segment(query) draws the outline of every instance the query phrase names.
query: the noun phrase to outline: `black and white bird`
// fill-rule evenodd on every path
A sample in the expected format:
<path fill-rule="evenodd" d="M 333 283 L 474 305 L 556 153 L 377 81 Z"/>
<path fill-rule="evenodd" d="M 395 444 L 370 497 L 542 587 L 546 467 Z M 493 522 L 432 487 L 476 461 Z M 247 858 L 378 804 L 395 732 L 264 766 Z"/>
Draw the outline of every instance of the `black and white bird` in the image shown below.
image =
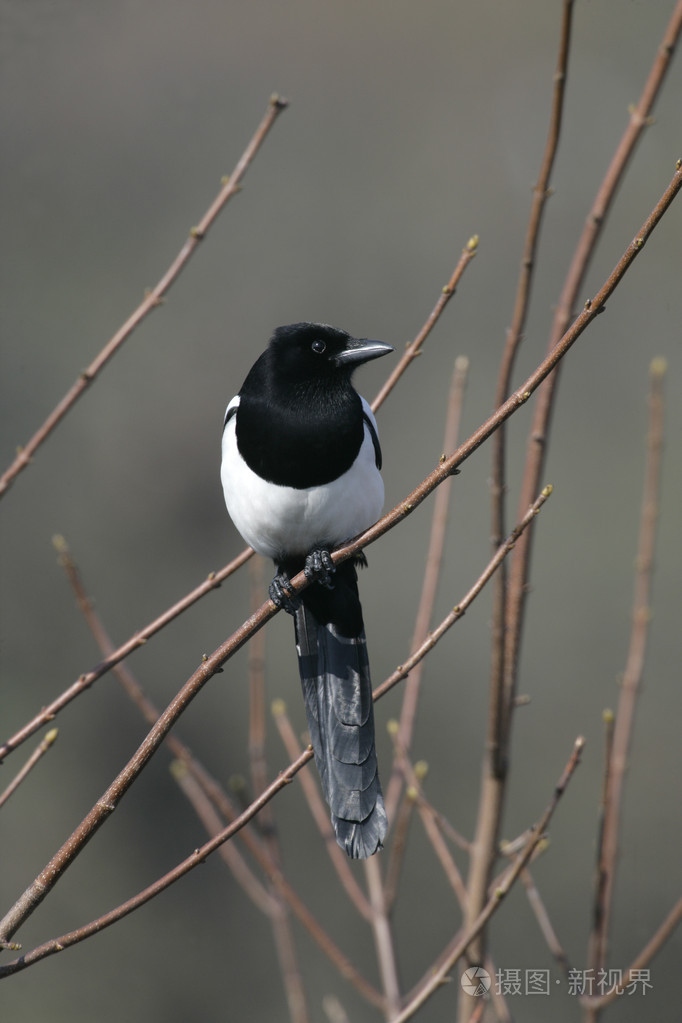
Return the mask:
<path fill-rule="evenodd" d="M 269 590 L 274 602 L 294 615 L 297 651 L 308 725 L 318 771 L 339 845 L 353 858 L 368 858 L 382 846 L 387 824 L 375 749 L 372 691 L 356 568 L 362 557 L 334 566 L 328 552 L 365 530 L 380 517 L 384 499 L 380 449 L 375 418 L 367 402 L 354 389 L 350 380 L 356 366 L 394 351 L 391 346 L 374 340 L 356 339 L 343 331 L 324 324 L 303 322 L 276 328 L 267 348 L 251 369 L 238 395 L 229 402 L 224 421 L 221 476 L 227 508 L 237 529 L 253 550 L 274 560 L 277 571 Z M 312 583 L 296 598 L 289 587 L 290 578 L 303 568 Z"/>

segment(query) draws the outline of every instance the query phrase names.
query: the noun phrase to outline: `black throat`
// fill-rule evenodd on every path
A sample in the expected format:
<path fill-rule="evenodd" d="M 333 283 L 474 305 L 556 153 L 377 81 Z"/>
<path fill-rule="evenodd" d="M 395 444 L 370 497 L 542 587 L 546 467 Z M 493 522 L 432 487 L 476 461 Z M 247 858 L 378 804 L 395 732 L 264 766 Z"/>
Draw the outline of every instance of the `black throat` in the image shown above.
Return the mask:
<path fill-rule="evenodd" d="M 337 374 L 320 379 L 290 381 L 289 386 L 267 375 L 251 372 L 242 389 L 237 416 L 236 433 L 238 449 L 246 464 L 261 477 L 271 483 L 302 489 L 329 483 L 350 469 L 358 454 L 364 438 L 363 408 L 360 398 L 345 375 Z"/>

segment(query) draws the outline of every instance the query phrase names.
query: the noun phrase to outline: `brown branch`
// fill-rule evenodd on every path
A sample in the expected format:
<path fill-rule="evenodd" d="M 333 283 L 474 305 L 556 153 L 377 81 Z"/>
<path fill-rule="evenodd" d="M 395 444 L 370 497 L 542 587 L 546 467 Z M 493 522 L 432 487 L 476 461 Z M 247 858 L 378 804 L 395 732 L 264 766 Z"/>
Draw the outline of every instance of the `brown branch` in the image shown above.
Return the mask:
<path fill-rule="evenodd" d="M 474 854 L 469 889 L 476 892 L 470 904 L 472 914 L 480 909 L 491 870 L 491 861 L 497 843 L 504 796 L 504 779 L 515 699 L 524 615 L 527 595 L 533 534 L 532 528 L 520 541 L 511 563 L 508 588 L 497 590 L 493 615 L 494 628 L 492 677 L 493 695 L 489 741 L 494 749 L 493 774 L 484 776 L 475 846 L 479 852 Z M 574 256 L 559 302 L 547 350 L 549 356 L 561 345 L 603 223 L 627 163 L 642 132 L 672 56 L 672 51 L 682 28 L 682 0 L 680 0 L 668 27 L 643 92 L 597 195 Z M 544 467 L 549 426 L 558 374 L 554 372 L 546 378 L 539 392 L 529 437 L 526 462 L 519 500 L 519 509 L 524 509 L 537 491 Z M 483 957 L 482 943 L 477 954 Z M 500 646 L 504 634 L 504 649 Z"/>
<path fill-rule="evenodd" d="M 45 441 L 113 356 L 147 315 L 162 303 L 167 292 L 174 283 L 230 198 L 241 189 L 240 182 L 278 116 L 288 105 L 287 101 L 274 94 L 270 99 L 267 111 L 254 135 L 237 163 L 231 176 L 224 180 L 220 191 L 198 224 L 192 228 L 188 237 L 178 254 L 156 285 L 146 293 L 143 301 L 112 337 L 86 369 L 81 372 L 78 378 L 42 425 L 25 445 L 20 448 L 14 461 L 0 478 L 0 498 L 4 494 L 19 473 L 29 465 L 36 451 Z"/>
<path fill-rule="evenodd" d="M 573 0 L 564 0 L 563 4 L 559 46 L 554 81 L 550 120 L 543 158 L 537 182 L 533 190 L 533 198 L 525 238 L 514 308 L 499 371 L 495 396 L 495 408 L 503 403 L 510 390 L 512 371 L 525 326 L 530 302 L 532 281 L 541 226 L 546 203 L 550 195 L 549 184 L 558 146 L 561 128 L 572 26 Z M 493 604 L 490 725 L 489 730 L 489 752 L 495 773 L 499 773 L 500 767 L 498 760 L 501 748 L 501 722 L 503 717 L 504 647 L 507 574 L 504 565 L 495 582 Z M 491 519 L 491 532 L 493 547 L 498 546 L 505 534 L 506 460 L 506 431 L 503 425 L 492 438 Z"/>
<path fill-rule="evenodd" d="M 449 478 L 438 490 L 434 499 L 430 532 L 422 586 L 413 635 L 411 649 L 417 649 L 427 637 L 435 603 L 443 557 L 453 480 Z M 455 361 L 448 402 L 442 450 L 447 453 L 456 447 L 468 369 L 468 358 L 460 356 Z M 410 750 L 421 684 L 423 661 L 409 674 L 404 691 L 399 723 L 399 742 L 395 747 L 396 751 L 400 749 Z M 399 796 L 403 777 L 399 759 L 394 758 L 393 766 L 386 792 L 386 804 L 388 819 L 392 819 Z"/>
<path fill-rule="evenodd" d="M 248 648 L 248 664 L 250 705 L 249 716 L 249 755 L 253 792 L 261 792 L 267 785 L 266 730 L 265 647 L 265 632 L 260 630 L 254 637 Z M 269 916 L 289 1010 L 291 1023 L 309 1023 L 310 1017 L 292 929 L 286 901 L 271 881 L 271 910 Z M 282 863 L 273 808 L 269 803 L 263 810 L 258 820 L 267 850 L 274 865 L 278 866 Z M 258 558 L 249 562 L 250 606 L 252 613 L 261 604 L 264 589 L 263 560 Z M 209 833 L 214 834 L 221 826 L 217 819 Z"/>
<path fill-rule="evenodd" d="M 268 601 L 206 659 L 181 689 L 150 731 L 136 752 L 73 834 L 50 861 L 41 873 L 0 923 L 0 941 L 7 940 L 38 905 L 92 835 L 115 809 L 119 801 L 156 751 L 175 722 L 206 683 L 238 649 L 277 612 L 272 601 Z M 682 160 L 679 160 L 672 180 L 641 229 L 593 300 L 587 302 L 582 312 L 560 342 L 526 381 L 454 454 L 442 461 L 408 498 L 353 541 L 332 553 L 336 562 L 343 561 L 376 540 L 400 522 L 489 437 L 496 428 L 524 404 L 584 331 L 594 317 L 599 314 L 682 187 Z M 292 591 L 298 592 L 308 584 L 305 573 L 301 572 L 291 580 Z M 382 692 L 395 683 L 389 679 L 381 688 Z M 455 618 L 462 616 L 459 606 L 454 612 Z"/>
<path fill-rule="evenodd" d="M 639 101 L 633 112 L 591 209 L 568 272 L 555 315 L 547 350 L 549 355 L 562 343 L 606 216 L 636 144 L 645 126 L 668 67 L 682 27 L 682 0 L 678 0 Z M 499 776 L 505 772 L 517 683 L 524 615 L 528 590 L 533 532 L 532 528 L 521 538 L 511 564 L 505 607 L 502 687 L 500 687 L 499 662 L 492 668 L 497 687 L 497 701 L 501 711 L 500 725 L 495 728 L 494 744 L 499 748 L 494 763 Z M 526 461 L 518 507 L 524 509 L 536 490 L 544 469 L 551 414 L 559 375 L 556 371 L 547 377 L 539 391 L 528 441 Z M 476 838 L 489 857 L 496 844 L 502 810 L 504 787 L 492 776 L 484 782 L 488 790 L 482 797 L 485 814 Z M 479 905 L 487 878 L 485 857 L 482 852 L 476 876 L 472 881 L 479 893 Z M 499 634 L 501 598 L 499 592 L 494 616 Z"/>
<path fill-rule="evenodd" d="M 58 729 L 54 728 L 49 730 L 22 767 L 0 795 L 0 808 L 7 801 L 25 779 L 38 762 L 51 747 L 58 737 Z"/>
<path fill-rule="evenodd" d="M 392 728 L 391 737 L 396 748 L 396 757 L 400 760 L 408 788 L 412 790 L 411 801 L 415 802 L 424 830 L 446 878 L 456 897 L 461 908 L 465 908 L 467 897 L 466 889 L 459 870 L 444 840 L 438 821 L 437 813 L 424 797 L 422 785 L 428 771 L 428 766 L 422 761 L 413 766 L 405 749 L 401 745 L 400 733 Z"/>
<path fill-rule="evenodd" d="M 594 201 L 575 251 L 557 307 L 547 349 L 550 354 L 562 338 L 570 321 L 604 222 L 636 144 L 649 121 L 649 116 L 667 71 L 682 28 L 682 0 L 678 0 L 659 47 L 641 96 L 631 113 L 629 121 Z M 530 569 L 530 556 L 533 533 L 532 529 L 520 542 L 511 564 L 506 621 L 505 672 L 505 703 L 507 719 L 504 729 L 504 745 L 508 742 L 518 668 L 523 621 Z M 555 373 L 547 378 L 539 392 L 528 440 L 526 461 L 518 507 L 524 508 L 535 493 L 544 470 L 551 414 L 559 375 Z"/>
<path fill-rule="evenodd" d="M 387 912 L 391 913 L 396 900 L 406 847 L 407 839 L 415 805 L 415 791 L 407 789 L 399 803 L 391 823 L 391 831 L 392 837 L 385 874 L 384 889 L 384 896 Z"/>
<path fill-rule="evenodd" d="M 221 665 L 248 640 L 254 631 L 262 626 L 277 611 L 269 600 L 231 637 L 209 657 L 187 682 L 168 707 L 156 720 L 141 746 L 89 813 L 40 874 L 0 922 L 0 945 L 8 940 L 20 925 L 30 916 L 117 804 L 167 735 L 173 724 L 212 675 L 222 670 Z M 513 546 L 513 538 L 529 523 L 549 495 L 548 487 L 494 558 L 463 600 L 450 614 L 420 650 L 411 655 L 409 668 L 430 651 L 443 633 L 461 617 L 465 609 L 478 594 L 498 563 Z M 203 848 L 211 852 L 252 818 L 313 756 L 310 746 L 244 812 L 223 835 L 221 841 Z M 104 917 L 107 926 L 147 901 L 197 864 L 191 856 L 182 865 L 139 895 Z M 374 691 L 374 700 L 378 699 L 402 677 L 400 669 Z M 78 930 L 76 940 L 80 941 L 101 929 L 96 921 Z M 208 783 L 207 790 L 221 810 L 224 802 L 219 786 Z M 38 959 L 59 950 L 52 941 L 40 946 Z M 246 832 L 243 837 L 255 855 L 260 855 L 253 836 Z M 307 581 L 302 571 L 292 582 L 292 587 L 302 588 Z M 37 960 L 26 955 L 21 961 L 28 965 Z M 273 869 L 267 856 L 264 862 L 264 870 Z M 7 964 L 9 972 L 25 967 Z M 62 939 L 56 939 L 57 945 L 63 945 Z M 225 816 L 232 814 L 229 805 Z M 5 975 L 0 967 L 0 978 Z"/>
<path fill-rule="evenodd" d="M 586 1009 L 599 1011 L 618 998 L 619 994 L 630 984 L 635 982 L 637 972 L 647 966 L 672 934 L 682 919 L 682 898 L 680 898 L 647 944 L 629 966 L 618 985 L 614 985 L 613 989 L 600 996 L 582 996 L 579 1001 Z"/>
<path fill-rule="evenodd" d="M 572 754 L 556 786 L 551 799 L 538 823 L 533 827 L 530 838 L 524 850 L 507 872 L 503 880 L 472 925 L 467 928 L 462 936 L 458 935 L 437 968 L 429 971 L 419 984 L 400 1015 L 395 1018 L 391 1023 L 404 1023 L 414 1015 L 446 980 L 449 973 L 498 908 L 529 861 L 537 845 L 541 841 L 561 797 L 579 763 L 585 740 L 580 736 L 575 742 Z"/>
<path fill-rule="evenodd" d="M 550 951 L 563 971 L 568 975 L 571 968 L 566 954 L 557 936 L 544 903 L 530 871 L 526 867 L 520 876 L 525 889 L 529 904 L 535 916 L 537 923 Z"/>
<path fill-rule="evenodd" d="M 653 359 L 650 372 L 649 417 L 646 463 L 636 563 L 636 573 L 629 649 L 615 719 L 605 786 L 603 824 L 601 833 L 594 905 L 593 927 L 589 952 L 589 965 L 596 971 L 606 965 L 608 937 L 612 908 L 624 781 L 637 701 L 642 677 L 651 615 L 650 605 L 660 486 L 664 407 L 663 395 L 664 359 Z"/>
<path fill-rule="evenodd" d="M 244 564 L 255 552 L 248 547 L 219 572 L 211 572 L 207 579 L 142 629 L 134 634 L 123 644 L 107 656 L 104 660 L 84 674 L 10 738 L 0 746 L 0 763 L 9 754 L 45 724 L 51 722 L 64 707 L 153 636 L 204 595 L 220 587 L 223 581 Z M 70 578 L 74 569 L 68 553 L 68 546 L 61 536 L 54 539 L 62 563 Z"/>
<path fill-rule="evenodd" d="M 141 906 L 201 863 L 213 852 L 245 826 L 280 789 L 286 786 L 312 756 L 311 752 L 305 751 L 300 758 L 278 777 L 243 814 L 165 875 L 134 897 L 83 927 L 46 942 L 20 957 L 0 967 L 0 978 L 13 974 L 102 930 Z M 369 1002 L 382 1009 L 383 997 L 367 982 L 322 929 L 281 874 L 273 875 L 280 890 L 287 893 L 287 900 L 296 914 L 328 956 L 336 963 L 341 973 L 358 988 Z M 265 853 L 263 863 L 269 863 Z"/>
<path fill-rule="evenodd" d="M 170 768 L 172 777 L 190 804 L 209 835 L 213 837 L 221 832 L 224 824 L 203 787 L 189 769 L 183 759 L 171 762 Z M 276 900 L 247 865 L 235 843 L 227 842 L 219 847 L 218 853 L 246 894 L 257 908 L 265 915 L 272 918 L 277 910 Z"/>
<path fill-rule="evenodd" d="M 381 874 L 380 860 L 378 856 L 373 856 L 363 862 L 369 898 L 372 909 L 371 923 L 385 1000 L 384 1017 L 390 1022 L 399 1010 L 401 999 L 396 955 Z"/>
<path fill-rule="evenodd" d="M 446 632 L 463 616 L 470 605 L 478 595 L 507 555 L 513 550 L 519 536 L 528 526 L 552 492 L 552 486 L 548 485 L 524 516 L 495 554 L 477 580 L 464 597 L 445 617 L 437 627 L 431 631 L 426 639 L 418 649 L 412 652 L 405 662 L 398 667 L 389 677 L 374 690 L 374 699 L 378 699 L 408 675 L 413 668 L 439 641 Z"/>
<path fill-rule="evenodd" d="M 466 460 L 512 415 L 526 402 L 559 363 L 597 315 L 604 311 L 605 305 L 618 286 L 682 187 L 682 161 L 678 161 L 675 173 L 669 185 L 606 281 L 593 298 L 587 301 L 582 311 L 560 341 L 526 380 L 452 455 L 444 459 L 406 499 L 362 534 L 333 553 L 333 560 L 337 563 L 347 559 L 377 540 L 411 513 Z M 107 662 L 82 678 L 0 748 L 0 760 L 41 726 L 52 719 L 57 711 L 113 665 Z M 270 601 L 214 653 L 210 661 L 220 667 L 276 610 Z M 119 660 L 145 641 L 144 632 L 132 637 L 120 651 Z M 212 573 L 208 580 L 198 588 L 200 594 L 219 585 L 218 577 Z M 154 623 L 155 631 L 180 612 L 173 608 Z M 303 572 L 292 580 L 292 587 L 296 593 L 308 584 Z M 228 567 L 232 571 L 252 555 L 248 548 Z M 195 599 L 191 595 L 183 601 Z"/>
<path fill-rule="evenodd" d="M 420 331 L 415 338 L 406 348 L 405 352 L 372 402 L 372 409 L 376 412 L 386 399 L 410 364 L 420 353 L 422 346 L 439 319 L 448 303 L 454 294 L 458 283 L 467 267 L 476 254 L 479 240 L 475 234 L 469 240 L 464 249 L 449 281 L 443 288 L 440 296 Z"/>
<path fill-rule="evenodd" d="M 505 705 L 505 663 L 507 588 L 507 565 L 503 564 L 494 583 L 491 634 L 490 692 L 486 748 L 478 816 L 470 863 L 468 882 L 468 909 L 464 924 L 471 924 L 481 911 L 486 899 L 498 842 L 504 792 L 504 765 L 501 758 L 507 755 L 503 740 L 507 711 Z M 533 196 L 524 245 L 513 313 L 499 370 L 494 405 L 500 406 L 509 393 L 513 368 L 527 318 L 538 242 L 560 135 L 569 58 L 574 0 L 564 0 L 549 124 L 542 163 Z M 505 533 L 506 473 L 506 429 L 503 424 L 492 439 L 491 502 L 491 534 L 493 547 L 497 547 Z M 473 962 L 482 963 L 485 957 L 485 935 L 483 931 L 470 953 Z M 465 1019 L 472 1007 L 462 993 L 460 1000 L 461 1017 Z"/>

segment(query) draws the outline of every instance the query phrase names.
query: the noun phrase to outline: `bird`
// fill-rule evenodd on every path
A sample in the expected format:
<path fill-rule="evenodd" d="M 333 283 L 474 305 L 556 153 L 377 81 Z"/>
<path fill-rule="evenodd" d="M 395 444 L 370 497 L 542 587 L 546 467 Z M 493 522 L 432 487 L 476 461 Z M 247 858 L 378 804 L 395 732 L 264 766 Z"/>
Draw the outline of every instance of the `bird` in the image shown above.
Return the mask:
<path fill-rule="evenodd" d="M 363 553 L 334 565 L 329 552 L 364 531 L 380 517 L 383 506 L 382 456 L 375 417 L 367 401 L 356 392 L 350 379 L 357 366 L 395 351 L 391 345 L 375 340 L 359 339 L 338 328 L 322 323 L 301 322 L 278 327 L 225 412 L 222 445 L 221 480 L 228 513 L 241 536 L 256 552 L 273 560 L 276 572 L 268 591 L 275 605 L 293 615 L 298 662 L 311 745 L 337 842 L 351 858 L 367 859 L 383 846 L 388 821 L 379 778 L 375 741 L 372 690 L 362 609 L 358 593 L 357 568 L 367 563 Z M 311 585 L 295 595 L 289 580 L 303 569 Z"/>

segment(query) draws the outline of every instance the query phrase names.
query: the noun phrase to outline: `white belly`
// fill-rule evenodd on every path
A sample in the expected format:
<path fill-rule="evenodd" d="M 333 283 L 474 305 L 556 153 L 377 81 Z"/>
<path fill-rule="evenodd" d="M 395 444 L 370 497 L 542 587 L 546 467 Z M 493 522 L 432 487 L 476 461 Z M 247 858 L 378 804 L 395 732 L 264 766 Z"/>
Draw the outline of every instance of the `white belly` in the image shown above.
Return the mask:
<path fill-rule="evenodd" d="M 304 489 L 298 489 L 265 482 L 248 467 L 239 454 L 236 441 L 236 417 L 232 416 L 223 434 L 221 477 L 227 509 L 236 527 L 246 542 L 258 552 L 276 561 L 284 556 L 305 555 L 316 547 L 330 549 L 355 536 L 375 522 L 381 514 L 384 498 L 383 481 L 375 463 L 375 453 L 371 437 L 366 427 L 363 444 L 359 455 L 351 469 L 331 483 Z"/>

